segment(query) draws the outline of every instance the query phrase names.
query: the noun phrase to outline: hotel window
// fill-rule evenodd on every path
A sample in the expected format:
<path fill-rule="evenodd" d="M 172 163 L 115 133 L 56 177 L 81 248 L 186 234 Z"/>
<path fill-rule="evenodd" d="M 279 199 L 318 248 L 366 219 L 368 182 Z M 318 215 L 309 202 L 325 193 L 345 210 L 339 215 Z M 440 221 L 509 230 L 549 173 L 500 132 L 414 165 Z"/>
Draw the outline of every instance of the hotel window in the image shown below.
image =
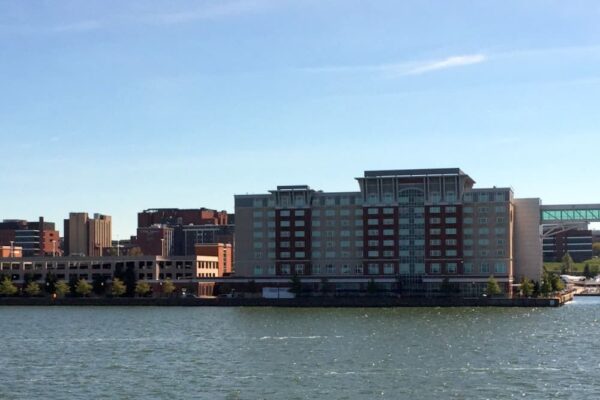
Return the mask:
<path fill-rule="evenodd" d="M 480 272 L 483 273 L 489 273 L 489 264 L 487 263 L 481 263 L 480 268 Z"/>
<path fill-rule="evenodd" d="M 473 273 L 473 267 L 472 263 L 469 262 L 465 262 L 463 265 L 463 270 L 465 274 L 469 274 Z"/>
<path fill-rule="evenodd" d="M 437 217 L 434 217 L 430 218 L 430 223 L 433 224 L 440 224 L 441 220 L 441 219 Z"/>
<path fill-rule="evenodd" d="M 424 236 L 425 234 L 425 229 L 423 228 L 415 228 L 414 230 L 414 234 L 417 236 Z"/>
<path fill-rule="evenodd" d="M 342 241 L 340 241 L 340 247 L 345 248 L 351 247 L 350 246 L 350 242 L 346 240 Z"/>
<path fill-rule="evenodd" d="M 284 252 L 280 252 L 280 257 L 283 258 L 290 258 L 290 252 L 286 251 Z"/>
<path fill-rule="evenodd" d="M 439 250 L 430 250 L 430 256 L 434 257 L 438 257 L 441 256 L 441 251 Z"/>
<path fill-rule="evenodd" d="M 425 264 L 423 263 L 415 263 L 414 268 L 414 273 L 417 274 L 424 274 L 425 272 Z"/>
<path fill-rule="evenodd" d="M 494 267 L 495 273 L 505 273 L 507 272 L 507 268 L 505 263 L 503 262 L 496 262 Z"/>
<path fill-rule="evenodd" d="M 440 207 L 430 207 L 429 210 L 430 214 L 435 214 L 440 213 Z"/>
<path fill-rule="evenodd" d="M 368 257 L 378 257 L 379 255 L 379 251 L 375 250 L 371 250 L 369 251 L 368 252 Z"/>
<path fill-rule="evenodd" d="M 463 243 L 464 243 L 465 246 L 472 246 L 473 244 L 473 240 L 471 239 L 464 239 Z"/>
<path fill-rule="evenodd" d="M 410 246 L 410 240 L 408 239 L 400 239 L 402 240 L 398 240 L 400 241 L 398 242 L 400 246 Z M 385 246 L 385 241 L 384 244 Z"/>
<path fill-rule="evenodd" d="M 270 251 L 267 253 L 267 257 L 271 259 L 275 259 L 276 257 L 276 256 L 275 252 Z"/>
<path fill-rule="evenodd" d="M 384 265 L 384 274 L 394 274 L 394 264 L 387 263 L 385 264 Z"/>
<path fill-rule="evenodd" d="M 449 235 L 453 235 L 457 234 L 457 229 L 455 228 L 446 228 L 445 231 L 446 234 Z"/>
<path fill-rule="evenodd" d="M 332 217 L 336 215 L 335 210 L 330 209 L 326 209 L 328 210 L 325 210 L 325 216 L 328 217 Z"/>
<path fill-rule="evenodd" d="M 423 239 L 415 239 L 414 241 L 414 245 L 417 246 L 424 246 L 425 244 L 425 240 Z"/>
<path fill-rule="evenodd" d="M 394 209 L 392 208 L 386 207 L 388 208 L 383 208 L 383 214 L 389 215 L 394 213 Z"/>
<path fill-rule="evenodd" d="M 466 236 L 474 234 L 473 233 L 473 229 L 471 228 L 464 228 L 463 230 L 463 234 Z"/>
<path fill-rule="evenodd" d="M 369 246 L 377 246 L 379 245 L 379 241 L 377 240 L 369 240 L 368 243 Z"/>
<path fill-rule="evenodd" d="M 406 225 L 410 224 L 410 219 L 405 217 L 403 218 L 399 218 L 398 223 L 401 225 Z"/>
<path fill-rule="evenodd" d="M 455 263 L 447 263 L 446 266 L 447 273 L 451 274 L 455 274 L 457 271 L 457 264 Z"/>
<path fill-rule="evenodd" d="M 456 213 L 456 207 L 454 206 L 449 206 L 445 207 L 445 209 L 446 213 Z"/>
<path fill-rule="evenodd" d="M 342 274 L 350 274 L 350 266 L 345 264 L 343 265 L 342 266 Z"/>
<path fill-rule="evenodd" d="M 254 242 L 253 246 L 255 250 L 256 249 L 262 249 L 263 247 L 263 243 L 261 242 Z"/>
<path fill-rule="evenodd" d="M 321 213 L 320 214 L 320 210 L 316 209 L 312 211 L 312 217 L 319 217 Z"/>
<path fill-rule="evenodd" d="M 348 230 L 343 230 L 341 231 L 340 232 L 340 236 L 343 237 L 350 237 L 351 235 L 350 236 L 350 231 Z"/>
<path fill-rule="evenodd" d="M 379 212 L 380 211 L 376 208 L 368 208 L 367 213 L 370 215 L 377 215 Z"/>
<path fill-rule="evenodd" d="M 457 244 L 457 240 L 455 239 L 446 239 L 445 242 L 446 245 L 452 246 L 456 246 Z"/>
<path fill-rule="evenodd" d="M 399 266 L 399 273 L 402 274 L 409 274 L 410 272 L 410 264 L 406 263 L 400 263 Z"/>
<path fill-rule="evenodd" d="M 495 208 L 495 212 L 498 213 L 504 213 L 506 211 L 506 207 L 504 206 L 496 206 Z"/>
<path fill-rule="evenodd" d="M 262 275 L 262 267 L 257 265 L 257 266 L 254 267 L 254 275 Z"/>
<path fill-rule="evenodd" d="M 341 197 L 340 200 L 340 205 L 350 205 L 350 198 L 346 197 Z"/>
<path fill-rule="evenodd" d="M 433 263 L 430 265 L 431 273 L 434 274 L 439 274 L 441 271 L 441 264 L 439 263 Z"/>
<path fill-rule="evenodd" d="M 253 217 L 256 218 L 261 218 L 263 216 L 263 212 L 261 211 L 253 211 Z"/>
<path fill-rule="evenodd" d="M 305 232 L 303 231 L 295 231 L 295 235 L 293 236 L 298 237 L 305 237 Z"/>
<path fill-rule="evenodd" d="M 263 199 L 254 199 L 253 202 L 253 207 L 263 207 L 264 205 Z"/>
<path fill-rule="evenodd" d="M 374 275 L 379 274 L 379 268 L 378 264 L 369 264 L 368 266 L 368 270 L 369 274 Z"/>
<path fill-rule="evenodd" d="M 267 227 L 270 228 L 275 228 L 275 221 L 268 221 L 267 223 Z"/>
<path fill-rule="evenodd" d="M 483 217 L 479 218 L 479 223 L 482 224 L 486 224 L 488 223 L 488 219 L 486 217 Z"/>
<path fill-rule="evenodd" d="M 479 193 L 479 201 L 482 202 L 487 202 L 488 200 L 488 193 Z"/>
<path fill-rule="evenodd" d="M 363 242 L 362 240 L 359 240 L 355 241 L 355 247 L 363 247 Z"/>
<path fill-rule="evenodd" d="M 464 224 L 468 224 L 469 225 L 473 223 L 473 218 L 469 217 L 465 217 L 463 220 Z"/>
<path fill-rule="evenodd" d="M 305 242 L 303 241 L 296 241 L 295 244 L 296 247 L 300 248 L 304 248 L 305 246 Z"/>
<path fill-rule="evenodd" d="M 503 217 L 497 217 L 496 220 L 497 223 L 503 223 L 505 222 L 505 218 Z"/>
<path fill-rule="evenodd" d="M 473 208 L 469 206 L 468 207 L 464 207 L 463 209 L 463 213 L 468 214 L 474 213 L 473 212 Z"/>
<path fill-rule="evenodd" d="M 394 251 L 392 250 L 384 250 L 383 252 L 383 256 L 386 257 L 393 257 L 394 255 Z"/>
<path fill-rule="evenodd" d="M 449 249 L 445 251 L 446 255 L 446 256 L 453 257 L 457 256 L 457 250 L 453 249 Z"/>
<path fill-rule="evenodd" d="M 484 238 L 478 240 L 478 245 L 483 246 L 488 246 L 489 244 L 489 240 Z"/>
<path fill-rule="evenodd" d="M 290 221 L 288 220 L 281 220 L 280 223 L 280 227 L 290 227 Z"/>
<path fill-rule="evenodd" d="M 392 219 L 384 219 L 383 222 L 384 225 L 392 225 L 394 222 L 394 220 Z"/>
<path fill-rule="evenodd" d="M 495 234 L 498 235 L 504 235 L 506 233 L 506 229 L 503 227 L 496 227 L 495 230 Z"/>
<path fill-rule="evenodd" d="M 304 265 L 302 264 L 296 264 L 295 267 L 295 273 L 300 275 L 304 274 Z"/>
<path fill-rule="evenodd" d="M 289 275 L 291 272 L 291 266 L 288 264 L 282 264 L 281 267 L 281 273 L 285 275 Z"/>
<path fill-rule="evenodd" d="M 384 246 L 392 246 L 394 245 L 394 241 L 392 240 L 384 240 L 383 243 Z"/>
<path fill-rule="evenodd" d="M 321 273 L 321 266 L 318 264 L 316 264 L 312 266 L 312 274 L 313 274 L 317 275 Z"/>
<path fill-rule="evenodd" d="M 505 193 L 503 192 L 497 192 L 495 196 L 495 201 L 500 202 L 506 201 L 506 197 L 507 197 Z"/>
<path fill-rule="evenodd" d="M 440 235 L 441 233 L 441 229 L 439 228 L 431 228 L 430 230 L 430 234 L 433 235 Z"/>
<path fill-rule="evenodd" d="M 497 250 L 496 251 L 496 255 L 499 256 L 505 256 L 505 251 L 503 249 L 499 249 Z"/>
<path fill-rule="evenodd" d="M 410 229 L 399 229 L 399 235 L 404 236 L 409 236 L 410 234 Z"/>
<path fill-rule="evenodd" d="M 312 236 L 316 238 L 317 237 L 321 237 L 321 232 L 319 231 L 313 231 L 312 234 Z"/>
<path fill-rule="evenodd" d="M 320 221 L 318 220 L 313 220 L 312 222 L 312 226 L 316 227 L 320 227 L 321 225 Z"/>
<path fill-rule="evenodd" d="M 355 265 L 355 274 L 359 274 L 362 275 L 363 273 L 363 266 L 361 265 Z"/>
<path fill-rule="evenodd" d="M 325 200 L 325 205 L 332 206 L 330 205 L 335 205 L 335 198 L 331 197 L 326 197 Z"/>
<path fill-rule="evenodd" d="M 355 230 L 354 235 L 357 237 L 363 237 L 364 233 L 362 230 Z"/>
<path fill-rule="evenodd" d="M 317 250 L 313 251 L 312 254 L 313 258 L 320 258 L 321 256 L 321 252 Z"/>
<path fill-rule="evenodd" d="M 386 236 L 392 236 L 394 234 L 394 230 L 392 229 L 383 229 L 383 235 Z"/>
<path fill-rule="evenodd" d="M 253 231 L 253 238 L 255 239 L 259 239 L 263 238 L 263 232 L 259 231 L 255 231 L 254 233 Z"/>
<path fill-rule="evenodd" d="M 269 265 L 271 266 L 268 266 L 267 274 L 270 275 L 275 275 L 276 271 L 276 269 L 274 265 Z"/>
<path fill-rule="evenodd" d="M 261 228 L 263 227 L 263 223 L 259 221 L 257 221 L 253 223 L 253 227 L 256 228 Z"/>
<path fill-rule="evenodd" d="M 283 217 L 289 217 L 290 215 L 290 210 L 281 210 L 280 212 L 280 216 Z"/>
<path fill-rule="evenodd" d="M 399 252 L 399 256 L 402 257 L 409 257 L 410 255 L 410 251 L 408 250 L 400 250 Z M 418 251 L 415 251 L 415 256 L 417 252 Z"/>
<path fill-rule="evenodd" d="M 344 258 L 350 258 L 350 252 L 348 251 L 341 251 L 341 257 Z"/>
<path fill-rule="evenodd" d="M 357 216 L 362 216 L 363 214 L 363 213 L 362 209 L 358 208 L 354 210 L 354 215 Z"/>
<path fill-rule="evenodd" d="M 335 258 L 336 256 L 336 252 L 334 251 L 326 251 L 325 256 L 327 258 Z"/>
<path fill-rule="evenodd" d="M 326 247 L 329 248 L 333 248 L 334 246 L 334 242 L 332 241 L 326 241 Z"/>
<path fill-rule="evenodd" d="M 425 210 L 424 212 L 424 207 L 415 207 L 413 208 L 413 212 L 414 214 L 418 214 L 420 215 L 424 214 Z"/>
<path fill-rule="evenodd" d="M 295 216 L 303 216 L 305 215 L 305 211 L 303 210 L 296 210 L 294 213 Z"/>
<path fill-rule="evenodd" d="M 289 237 L 291 236 L 290 231 L 280 231 L 280 237 L 284 238 L 285 237 Z"/>
<path fill-rule="evenodd" d="M 478 212 L 481 213 L 486 213 L 488 212 L 488 208 L 486 207 L 479 207 Z"/>
<path fill-rule="evenodd" d="M 321 247 L 321 242 L 319 241 L 312 241 L 312 247 L 319 248 Z"/>
<path fill-rule="evenodd" d="M 280 243 L 280 247 L 285 248 L 289 248 L 290 246 L 290 242 L 288 241 L 281 241 Z"/>
<path fill-rule="evenodd" d="M 431 246 L 437 246 L 441 245 L 441 240 L 439 239 L 430 239 L 430 241 L 429 241 Z"/>
<path fill-rule="evenodd" d="M 448 217 L 445 219 L 445 223 L 448 224 L 455 224 L 457 221 L 456 217 Z"/>
<path fill-rule="evenodd" d="M 505 245 L 506 241 L 503 239 L 497 239 L 496 244 L 497 242 L 497 245 L 501 246 Z"/>
<path fill-rule="evenodd" d="M 473 201 L 473 197 L 472 193 L 465 193 L 464 196 L 464 201 L 467 202 L 471 202 Z"/>
<path fill-rule="evenodd" d="M 295 222 L 295 226 L 298 227 L 304 227 L 305 225 L 305 221 L 301 220 L 296 220 Z"/>
<path fill-rule="evenodd" d="M 489 233 L 489 229 L 486 227 L 482 228 L 479 228 L 478 231 L 479 235 L 488 235 Z"/>
<path fill-rule="evenodd" d="M 267 217 L 271 218 L 275 217 L 275 212 L 274 210 L 270 210 L 268 211 L 267 212 Z"/>
<path fill-rule="evenodd" d="M 341 209 L 340 212 L 340 216 L 349 216 L 350 214 L 350 210 L 348 209 Z"/>
<path fill-rule="evenodd" d="M 415 225 L 423 225 L 425 223 L 425 219 L 423 218 L 415 218 L 414 221 Z"/>
<path fill-rule="evenodd" d="M 336 221 L 332 219 L 333 220 L 326 220 L 325 223 L 327 227 L 335 227 L 336 225 Z"/>
<path fill-rule="evenodd" d="M 473 250 L 471 249 L 464 249 L 463 252 L 464 256 L 467 257 L 472 257 L 473 255 Z"/>
<path fill-rule="evenodd" d="M 333 264 L 327 264 L 326 266 L 326 270 L 327 274 L 334 274 L 335 272 L 335 268 Z"/>
<path fill-rule="evenodd" d="M 359 219 L 357 221 L 356 219 L 354 225 L 357 226 L 363 226 L 363 221 Z"/>
<path fill-rule="evenodd" d="M 479 252 L 481 257 L 487 257 L 489 253 L 488 250 L 480 250 L 480 252 Z"/>
<path fill-rule="evenodd" d="M 368 225 L 378 225 L 379 223 L 378 219 L 368 219 Z"/>
<path fill-rule="evenodd" d="M 377 236 L 379 235 L 379 231 L 376 229 L 371 229 L 369 230 L 368 231 L 368 236 Z"/>

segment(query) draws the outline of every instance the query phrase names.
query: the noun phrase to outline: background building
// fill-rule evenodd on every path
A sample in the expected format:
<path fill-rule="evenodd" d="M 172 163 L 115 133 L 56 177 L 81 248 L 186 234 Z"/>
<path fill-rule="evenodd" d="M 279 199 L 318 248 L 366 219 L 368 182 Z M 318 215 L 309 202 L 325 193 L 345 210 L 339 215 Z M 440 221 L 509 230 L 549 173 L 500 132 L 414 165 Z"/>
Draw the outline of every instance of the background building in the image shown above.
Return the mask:
<path fill-rule="evenodd" d="M 569 253 L 572 258 L 575 262 L 581 262 L 593 258 L 593 251 L 592 247 L 593 243 L 592 232 L 587 229 L 587 224 L 580 229 L 572 229 L 558 233 L 552 236 L 543 238 L 543 258 L 545 262 L 560 262 L 565 254 Z"/>
<path fill-rule="evenodd" d="M 182 256 L 195 255 L 195 244 L 229 243 L 233 247 L 234 233 L 234 226 L 228 222 L 234 218 L 225 211 L 220 211 L 203 208 L 191 209 L 164 208 L 166 209 L 149 209 L 138 213 L 137 243 L 144 254 L 159 255 L 164 254 Z"/>
<path fill-rule="evenodd" d="M 537 198 L 537 215 L 534 206 L 522 209 L 526 216 L 533 212 L 539 224 L 530 224 L 524 216 L 520 233 L 523 238 L 537 232 L 529 246 L 518 249 L 515 234 L 519 222 L 515 218 L 518 201 L 514 199 L 511 188 L 495 188 L 473 189 L 474 181 L 458 168 L 439 169 L 368 171 L 357 180 L 361 191 L 331 193 L 316 191 L 305 185 L 281 186 L 267 194 L 235 196 L 236 234 L 235 266 L 237 275 L 252 277 L 284 277 L 296 274 L 305 278 L 325 277 L 340 290 L 363 290 L 371 278 L 380 281 L 382 286 L 391 288 L 395 279 L 406 289 L 431 293 L 438 291 L 444 282 L 463 293 L 476 295 L 482 293 L 491 274 L 497 279 L 506 292 L 510 292 L 515 278 L 525 271 L 530 278 L 538 279 L 541 271 L 541 239 L 539 233 L 540 208 Z M 517 250 L 523 262 L 523 271 L 519 272 Z M 529 262 L 537 257 L 539 262 Z"/>
<path fill-rule="evenodd" d="M 5 220 L 0 223 L 0 246 L 17 246 L 23 248 L 23 256 L 29 257 L 56 254 L 60 253 L 60 246 L 59 233 L 55 228 L 55 224 L 50 222 L 45 222 L 43 217 L 40 217 L 38 221 L 34 222 L 29 222 L 25 220 Z"/>
<path fill-rule="evenodd" d="M 69 213 L 69 219 L 64 220 L 64 238 L 65 254 L 70 255 L 97 256 L 106 255 L 105 250 L 111 248 L 112 234 L 111 217 L 106 215 L 95 214 L 91 220 L 87 213 Z"/>

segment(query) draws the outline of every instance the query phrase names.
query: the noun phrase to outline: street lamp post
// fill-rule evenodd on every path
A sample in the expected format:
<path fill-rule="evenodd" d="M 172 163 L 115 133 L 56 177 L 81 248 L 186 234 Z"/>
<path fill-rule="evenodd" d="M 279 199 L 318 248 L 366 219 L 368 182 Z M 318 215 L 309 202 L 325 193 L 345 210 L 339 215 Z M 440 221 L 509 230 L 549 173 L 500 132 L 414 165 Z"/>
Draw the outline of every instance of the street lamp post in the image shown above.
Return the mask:
<path fill-rule="evenodd" d="M 14 241 L 10 241 L 10 257 L 14 257 Z"/>
<path fill-rule="evenodd" d="M 53 249 L 52 252 L 52 256 L 55 257 L 56 251 L 56 240 L 52 240 Z"/>
<path fill-rule="evenodd" d="M 164 243 L 165 239 L 163 238 L 159 239 L 161 240 L 161 257 L 164 257 Z"/>

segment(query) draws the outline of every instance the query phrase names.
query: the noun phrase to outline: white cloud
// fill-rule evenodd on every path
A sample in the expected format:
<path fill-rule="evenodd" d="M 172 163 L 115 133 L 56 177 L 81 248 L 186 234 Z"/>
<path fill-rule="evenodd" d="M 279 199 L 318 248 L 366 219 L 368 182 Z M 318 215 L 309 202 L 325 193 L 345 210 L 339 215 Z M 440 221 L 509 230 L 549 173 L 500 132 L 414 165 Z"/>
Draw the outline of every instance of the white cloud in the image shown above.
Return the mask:
<path fill-rule="evenodd" d="M 487 57 L 483 54 L 473 54 L 471 55 L 463 55 L 447 57 L 445 59 L 428 62 L 407 71 L 405 74 L 410 75 L 416 75 L 434 71 L 471 65 L 481 63 L 487 60 Z"/>

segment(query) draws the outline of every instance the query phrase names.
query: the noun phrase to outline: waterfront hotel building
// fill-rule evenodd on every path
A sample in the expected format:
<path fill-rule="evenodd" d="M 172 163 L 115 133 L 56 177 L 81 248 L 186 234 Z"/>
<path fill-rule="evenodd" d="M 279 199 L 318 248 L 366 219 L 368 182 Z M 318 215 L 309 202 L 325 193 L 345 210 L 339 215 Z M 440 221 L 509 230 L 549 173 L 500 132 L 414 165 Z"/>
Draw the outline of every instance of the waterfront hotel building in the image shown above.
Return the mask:
<path fill-rule="evenodd" d="M 480 295 L 484 290 L 489 276 L 493 275 L 506 293 L 512 292 L 512 285 L 522 276 L 540 279 L 542 246 L 539 233 L 540 199 L 515 199 L 510 188 L 474 188 L 474 180 L 458 168 L 408 170 L 366 171 L 363 177 L 356 178 L 361 190 L 356 192 L 330 192 L 316 191 L 305 185 L 281 186 L 267 194 L 235 195 L 236 235 L 235 268 L 237 277 L 248 277 L 264 285 L 296 275 L 316 288 L 325 277 L 339 291 L 364 290 L 371 278 L 382 287 L 392 288 L 400 283 L 403 288 L 425 293 L 438 292 L 444 280 L 464 294 Z"/>

